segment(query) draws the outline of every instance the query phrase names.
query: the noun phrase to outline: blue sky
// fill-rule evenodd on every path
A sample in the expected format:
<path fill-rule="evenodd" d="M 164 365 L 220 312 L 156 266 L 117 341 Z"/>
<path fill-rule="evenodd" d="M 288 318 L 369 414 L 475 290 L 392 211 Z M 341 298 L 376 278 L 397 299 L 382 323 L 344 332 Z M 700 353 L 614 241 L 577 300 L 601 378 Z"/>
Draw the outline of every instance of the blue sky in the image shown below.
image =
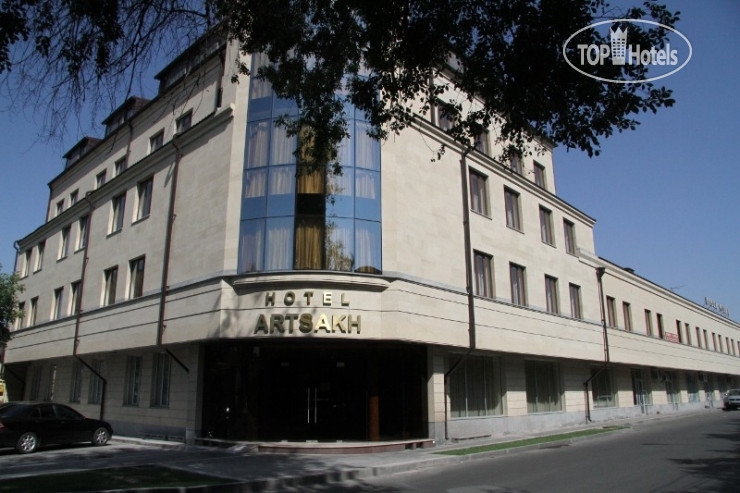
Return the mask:
<path fill-rule="evenodd" d="M 638 274 L 700 304 L 708 297 L 729 308 L 733 319 L 740 320 L 740 163 L 736 144 L 740 127 L 740 3 L 731 0 L 703 2 L 685 0 L 668 2 L 669 8 L 683 12 L 677 27 L 692 43 L 693 55 L 688 66 L 660 82 L 673 89 L 677 103 L 673 108 L 640 117 L 642 123 L 636 131 L 618 134 L 604 141 L 601 157 L 590 158 L 579 152 L 556 149 L 555 157 L 557 192 L 562 198 L 597 220 L 595 229 L 596 253 L 619 265 L 634 268 Z M 37 143 L 37 128 L 32 107 L 25 115 L 6 112 L 7 100 L 0 99 L 0 262 L 4 272 L 11 271 L 15 256 L 12 242 L 25 236 L 44 222 L 48 197 L 48 184 L 63 168 L 62 154 L 81 138 L 83 132 L 67 136 L 62 144 Z"/>

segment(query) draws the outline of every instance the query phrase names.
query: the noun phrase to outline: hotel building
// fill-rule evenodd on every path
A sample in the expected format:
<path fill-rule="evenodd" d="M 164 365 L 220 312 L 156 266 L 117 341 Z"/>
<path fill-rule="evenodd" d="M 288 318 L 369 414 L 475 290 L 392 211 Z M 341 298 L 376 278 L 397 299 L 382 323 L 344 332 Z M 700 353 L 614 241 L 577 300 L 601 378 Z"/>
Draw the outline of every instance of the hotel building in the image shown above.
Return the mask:
<path fill-rule="evenodd" d="M 25 288 L 20 298 L 24 316 L 16 322 L 6 353 L 5 377 L 11 399 L 45 400 L 67 403 L 86 414 L 109 420 L 117 434 L 194 442 L 206 438 L 249 441 L 308 440 L 370 441 L 412 439 L 455 440 L 561 427 L 582 422 L 721 406 L 721 391 L 740 384 L 740 324 L 596 255 L 593 232 L 595 219 L 558 197 L 550 142 L 534 138 L 529 152 L 501 161 L 493 139 L 484 134 L 474 147 L 462 147 L 445 134 L 446 119 L 434 111 L 418 114 L 413 126 L 381 142 L 368 137 L 365 116 L 348 104 L 349 136 L 338 151 L 343 173 L 301 172 L 299 140 L 274 123 L 281 115 L 298 115 L 295 103 L 276 98 L 268 84 L 242 75 L 232 83 L 236 47 L 217 38 L 206 38 L 169 64 L 157 77 L 161 88 L 152 100 L 129 98 L 104 121 L 105 135 L 83 139 L 66 154 L 63 170 L 51 182 L 47 220 L 18 242 L 17 268 Z M 438 159 L 431 159 L 443 143 L 447 151 Z"/>

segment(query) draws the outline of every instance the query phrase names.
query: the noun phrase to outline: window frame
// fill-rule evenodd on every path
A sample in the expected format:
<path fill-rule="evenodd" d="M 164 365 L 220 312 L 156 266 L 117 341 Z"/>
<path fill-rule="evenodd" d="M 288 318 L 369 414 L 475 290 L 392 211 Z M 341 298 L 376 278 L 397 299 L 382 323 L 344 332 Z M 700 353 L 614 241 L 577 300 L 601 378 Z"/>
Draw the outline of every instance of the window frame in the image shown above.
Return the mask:
<path fill-rule="evenodd" d="M 555 247 L 555 240 L 553 228 L 553 214 L 551 210 L 539 205 L 539 215 L 541 239 L 543 243 Z"/>
<path fill-rule="evenodd" d="M 163 147 L 164 143 L 164 129 L 161 129 L 149 138 L 149 155 L 155 152 L 159 149 Z"/>
<path fill-rule="evenodd" d="M 113 234 L 122 230 L 125 222 L 126 191 L 115 196 L 111 200 L 111 217 L 110 221 L 109 234 Z"/>
<path fill-rule="evenodd" d="M 492 269 L 493 256 L 479 251 L 474 251 L 474 264 L 475 286 L 475 295 L 481 297 L 490 298 L 494 298 L 494 291 Z"/>
<path fill-rule="evenodd" d="M 137 183 L 136 221 L 140 221 L 149 217 L 151 210 L 153 191 L 153 175 Z"/>
<path fill-rule="evenodd" d="M 573 283 L 569 283 L 570 309 L 571 313 L 571 317 L 575 319 L 582 320 L 583 318 L 583 306 L 582 301 L 581 286 Z"/>
<path fill-rule="evenodd" d="M 135 356 L 131 355 L 127 357 L 126 363 L 123 405 L 126 406 L 138 407 L 141 402 L 141 377 L 143 365 L 143 358 L 140 356 Z"/>
<path fill-rule="evenodd" d="M 504 193 L 506 217 L 506 226 L 517 231 L 522 232 L 522 220 L 521 216 L 520 193 L 508 187 L 504 187 Z"/>
<path fill-rule="evenodd" d="M 525 360 L 525 386 L 527 409 L 528 414 L 552 412 L 563 412 L 563 388 L 561 372 L 558 363 L 553 361 L 535 360 Z"/>
<path fill-rule="evenodd" d="M 143 296 L 144 290 L 145 260 L 145 256 L 141 256 L 129 261 L 129 276 L 128 299 L 135 299 Z"/>
<path fill-rule="evenodd" d="M 534 180 L 536 185 L 545 190 L 547 190 L 546 173 L 546 167 L 538 162 L 534 160 Z"/>
<path fill-rule="evenodd" d="M 559 295 L 558 280 L 556 277 L 545 274 L 545 287 L 546 309 L 548 313 L 559 315 L 560 314 Z"/>
<path fill-rule="evenodd" d="M 171 356 L 166 353 L 154 353 L 153 359 L 150 407 L 155 408 L 169 408 L 170 400 L 171 378 Z"/>
<path fill-rule="evenodd" d="M 69 251 L 69 241 L 71 234 L 71 225 L 67 225 L 61 229 L 60 234 L 60 239 L 58 255 L 57 260 L 62 260 L 68 257 Z"/>
<path fill-rule="evenodd" d="M 577 246 L 575 230 L 575 223 L 567 219 L 563 219 L 565 248 L 566 253 L 573 255 L 577 255 Z"/>
<path fill-rule="evenodd" d="M 624 329 L 627 331 L 633 331 L 633 326 L 631 306 L 629 302 L 624 301 L 622 302 L 624 325 Z"/>
<path fill-rule="evenodd" d="M 117 265 L 104 270 L 103 294 L 102 301 L 103 306 L 108 306 L 114 304 L 116 300 L 116 296 L 118 277 L 118 267 Z"/>
<path fill-rule="evenodd" d="M 526 267 L 520 265 L 512 262 L 509 265 L 510 281 L 511 303 L 515 305 L 524 306 L 528 306 L 526 275 Z"/>
<path fill-rule="evenodd" d="M 475 212 L 485 216 L 490 217 L 490 204 L 488 190 L 488 177 L 485 175 L 473 169 L 469 169 L 469 181 L 470 209 Z"/>

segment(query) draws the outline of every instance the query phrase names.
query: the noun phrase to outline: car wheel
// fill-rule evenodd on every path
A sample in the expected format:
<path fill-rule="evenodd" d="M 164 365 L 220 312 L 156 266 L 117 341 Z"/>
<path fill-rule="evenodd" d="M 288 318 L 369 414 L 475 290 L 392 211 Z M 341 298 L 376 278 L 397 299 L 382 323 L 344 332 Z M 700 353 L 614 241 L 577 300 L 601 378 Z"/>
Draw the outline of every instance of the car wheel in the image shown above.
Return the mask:
<path fill-rule="evenodd" d="M 31 432 L 24 432 L 19 438 L 16 443 L 16 449 L 19 453 L 24 454 L 32 453 L 38 448 L 39 442 L 37 435 Z"/>
<path fill-rule="evenodd" d="M 110 434 L 105 427 L 100 427 L 95 430 L 91 441 L 93 445 L 100 446 L 104 445 L 108 442 L 110 438 Z"/>

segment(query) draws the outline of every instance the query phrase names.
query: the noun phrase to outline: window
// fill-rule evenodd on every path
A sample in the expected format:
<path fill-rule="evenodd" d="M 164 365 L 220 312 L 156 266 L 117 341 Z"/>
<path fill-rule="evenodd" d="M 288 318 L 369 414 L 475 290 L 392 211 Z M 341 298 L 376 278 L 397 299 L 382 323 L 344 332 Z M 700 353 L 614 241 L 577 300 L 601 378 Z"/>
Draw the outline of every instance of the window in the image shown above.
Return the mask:
<path fill-rule="evenodd" d="M 61 318 L 62 316 L 63 289 L 63 286 L 54 290 L 53 300 L 52 307 L 51 316 L 51 320 L 55 320 Z"/>
<path fill-rule="evenodd" d="M 692 345 L 692 337 L 690 329 L 690 325 L 687 323 L 685 323 L 685 330 L 686 338 L 686 342 L 688 345 Z"/>
<path fill-rule="evenodd" d="M 534 172 L 535 184 L 544 189 L 547 189 L 546 182 L 545 167 L 539 163 L 535 161 L 534 164 Z"/>
<path fill-rule="evenodd" d="M 45 241 L 42 241 L 37 245 L 36 250 L 37 251 L 35 269 L 34 267 L 34 272 L 38 272 L 42 269 L 45 247 Z"/>
<path fill-rule="evenodd" d="M 632 331 L 633 329 L 631 306 L 629 302 L 623 302 L 623 309 L 624 327 L 626 331 Z"/>
<path fill-rule="evenodd" d="M 64 208 L 64 200 L 62 199 L 56 203 L 56 216 L 60 215 L 63 212 Z"/>
<path fill-rule="evenodd" d="M 96 175 L 96 189 L 98 189 L 105 185 L 106 181 L 106 171 L 104 170 Z"/>
<path fill-rule="evenodd" d="M 178 134 L 182 133 L 191 128 L 192 124 L 192 110 L 187 112 L 180 117 L 176 121 L 176 133 Z"/>
<path fill-rule="evenodd" d="M 559 303 L 558 286 L 558 282 L 557 278 L 545 274 L 546 302 L 546 308 L 547 312 L 555 314 L 560 314 Z"/>
<path fill-rule="evenodd" d="M 124 172 L 127 168 L 127 159 L 128 158 L 124 157 L 119 159 L 114 163 L 114 170 L 115 176 L 118 176 Z"/>
<path fill-rule="evenodd" d="M 35 325 L 37 318 L 38 301 L 38 297 L 35 297 L 30 300 L 30 307 L 29 312 L 28 325 L 31 326 Z"/>
<path fill-rule="evenodd" d="M 41 383 L 42 373 L 42 367 L 37 366 L 32 368 L 30 391 L 29 398 L 33 401 L 38 401 L 40 398 Z"/>
<path fill-rule="evenodd" d="M 571 313 L 571 318 L 582 319 L 583 316 L 581 298 L 581 290 L 580 286 L 570 283 L 569 286 L 570 303 Z"/>
<path fill-rule="evenodd" d="M 553 412 L 562 410 L 559 369 L 555 363 L 542 361 L 525 361 L 527 408 L 529 413 Z"/>
<path fill-rule="evenodd" d="M 151 407 L 169 407 L 170 378 L 171 368 L 171 357 L 165 353 L 158 353 L 154 355 L 151 398 Z"/>
<path fill-rule="evenodd" d="M 438 127 L 445 131 L 448 131 L 452 129 L 455 123 L 454 116 L 452 115 L 448 115 L 443 104 L 438 103 L 434 105 L 435 110 L 436 122 Z"/>
<path fill-rule="evenodd" d="M 483 253 L 475 252 L 474 257 L 475 285 L 475 295 L 484 297 L 493 298 L 493 293 L 492 274 L 491 265 L 492 257 Z"/>
<path fill-rule="evenodd" d="M 683 336 L 682 323 L 678 320 L 676 320 L 676 332 L 678 337 L 679 343 L 683 343 Z"/>
<path fill-rule="evenodd" d="M 470 208 L 474 211 L 487 216 L 490 214 L 489 207 L 489 203 L 487 189 L 487 178 L 483 175 L 474 171 L 470 170 L 469 176 L 470 186 Z"/>
<path fill-rule="evenodd" d="M 27 249 L 24 253 L 22 258 L 21 277 L 27 277 L 29 274 L 31 261 L 31 257 L 32 253 L 31 249 Z"/>
<path fill-rule="evenodd" d="M 522 156 L 520 152 L 513 148 L 509 150 L 509 168 L 514 172 L 521 175 L 523 171 Z"/>
<path fill-rule="evenodd" d="M 151 208 L 152 193 L 153 187 L 153 177 L 151 177 L 139 183 L 137 187 L 137 212 L 136 219 L 140 220 L 149 216 Z"/>
<path fill-rule="evenodd" d="M 70 207 L 74 205 L 78 202 L 79 195 L 79 191 L 77 190 L 76 190 L 70 193 Z"/>
<path fill-rule="evenodd" d="M 73 315 L 77 315 L 79 311 L 80 293 L 81 285 L 81 281 L 76 281 L 71 284 L 71 291 L 70 304 L 68 312 Z"/>
<path fill-rule="evenodd" d="M 658 334 L 658 338 L 664 339 L 665 337 L 663 318 L 662 314 L 658 313 L 656 315 L 657 320 Z"/>
<path fill-rule="evenodd" d="M 616 302 L 613 297 L 607 296 L 606 299 L 607 319 L 607 323 L 609 327 L 615 328 L 618 326 L 616 310 Z"/>
<path fill-rule="evenodd" d="M 510 263 L 510 270 L 511 294 L 511 300 L 513 304 L 525 306 L 527 305 L 525 273 L 525 268 L 516 264 Z"/>
<path fill-rule="evenodd" d="M 16 321 L 15 322 L 15 330 L 20 329 L 24 327 L 24 319 L 26 311 L 25 310 L 25 302 L 20 302 L 18 305 L 18 317 Z"/>
<path fill-rule="evenodd" d="M 500 362 L 495 358 L 471 357 L 464 360 L 450 376 L 449 381 L 449 394 L 452 418 L 500 415 L 503 411 Z M 456 362 L 457 357 L 453 357 L 450 361 L 450 367 Z"/>
<path fill-rule="evenodd" d="M 123 404 L 127 406 L 138 406 L 140 402 L 140 387 L 141 381 L 142 359 L 141 357 L 133 356 L 128 356 L 127 358 L 125 379 L 124 396 L 124 400 Z"/>
<path fill-rule="evenodd" d="M 564 228 L 564 234 L 565 246 L 566 252 L 572 255 L 576 255 L 576 247 L 575 228 L 574 223 L 567 220 L 563 220 Z"/>
<path fill-rule="evenodd" d="M 112 210 L 110 227 L 109 229 L 109 233 L 113 233 L 121 230 L 123 226 L 125 209 L 126 196 L 125 192 L 112 199 Z"/>
<path fill-rule="evenodd" d="M 591 368 L 591 374 L 592 378 L 591 382 L 592 388 L 592 395 L 593 403 L 595 408 L 612 407 L 616 407 L 616 397 L 613 389 L 612 380 L 612 374 L 610 369 L 606 368 L 601 369 L 595 368 Z"/>
<path fill-rule="evenodd" d="M 486 155 L 490 155 L 490 148 L 489 133 L 487 130 L 483 130 L 477 137 L 475 142 L 475 146 L 476 150 Z"/>
<path fill-rule="evenodd" d="M 76 360 L 72 360 L 72 374 L 70 386 L 70 393 L 69 402 L 75 403 L 79 403 L 81 395 L 82 373 L 82 366 L 80 362 Z"/>
<path fill-rule="evenodd" d="M 707 330 L 705 329 L 703 329 L 704 347 L 705 349 L 709 349 L 708 336 Z"/>
<path fill-rule="evenodd" d="M 98 359 L 93 359 L 91 366 L 94 371 L 92 372 L 90 382 L 88 400 L 88 404 L 101 404 L 103 395 L 103 380 L 101 377 L 104 373 L 105 369 L 104 360 Z"/>
<path fill-rule="evenodd" d="M 542 242 L 554 246 L 554 242 L 552 222 L 552 212 L 544 207 L 540 207 L 539 210 L 541 237 Z"/>
<path fill-rule="evenodd" d="M 700 398 L 698 380 L 696 372 L 690 371 L 686 373 L 686 381 L 688 398 L 688 402 L 700 402 Z"/>
<path fill-rule="evenodd" d="M 149 152 L 150 154 L 154 152 L 163 146 L 164 131 L 162 130 L 150 137 L 149 148 Z"/>
<path fill-rule="evenodd" d="M 117 283 L 118 267 L 113 267 L 104 271 L 104 280 L 103 303 L 104 306 L 110 305 L 114 303 L 116 298 L 116 289 Z"/>
<path fill-rule="evenodd" d="M 521 230 L 520 210 L 520 206 L 519 202 L 520 198 L 518 193 L 506 187 L 504 191 L 505 199 L 506 221 L 507 226 L 517 230 Z"/>
<path fill-rule="evenodd" d="M 645 320 L 646 334 L 649 336 L 653 336 L 653 332 L 652 317 L 651 311 L 646 309 L 645 312 Z"/>
<path fill-rule="evenodd" d="M 88 228 L 89 222 L 89 216 L 85 215 L 78 220 L 78 232 L 76 250 L 84 249 L 87 243 Z"/>
<path fill-rule="evenodd" d="M 61 231 L 61 235 L 58 256 L 59 260 L 66 258 L 68 254 L 69 236 L 70 236 L 71 226 L 65 226 Z"/>
<path fill-rule="evenodd" d="M 143 295 L 143 286 L 144 278 L 145 258 L 141 257 L 130 261 L 130 280 L 128 298 L 132 299 L 140 297 Z"/>
<path fill-rule="evenodd" d="M 699 327 L 695 327 L 696 338 L 697 342 L 697 346 L 700 348 L 702 347 L 702 343 L 700 329 Z"/>
<path fill-rule="evenodd" d="M 49 367 L 48 377 L 47 382 L 46 391 L 45 395 L 44 400 L 50 402 L 54 400 L 56 380 L 56 376 L 57 370 L 56 364 L 52 363 Z"/>

